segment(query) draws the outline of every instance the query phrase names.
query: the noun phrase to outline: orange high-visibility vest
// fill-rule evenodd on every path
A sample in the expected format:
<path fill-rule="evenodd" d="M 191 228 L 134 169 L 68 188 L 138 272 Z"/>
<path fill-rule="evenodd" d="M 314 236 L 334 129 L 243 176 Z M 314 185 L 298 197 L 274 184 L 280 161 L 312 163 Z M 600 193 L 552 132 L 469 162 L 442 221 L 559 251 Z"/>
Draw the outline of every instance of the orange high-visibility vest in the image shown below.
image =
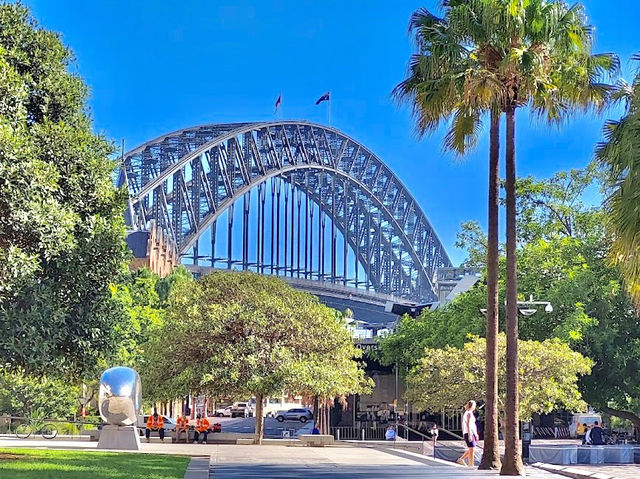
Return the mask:
<path fill-rule="evenodd" d="M 201 419 L 198 419 L 196 423 L 196 430 L 199 432 L 203 432 L 209 429 L 210 425 L 209 421 L 205 418 Z"/>
<path fill-rule="evenodd" d="M 159 429 L 164 428 L 164 420 L 162 416 L 160 415 L 156 416 L 150 415 L 147 421 L 147 428 L 150 429 Z"/>
<path fill-rule="evenodd" d="M 189 426 L 189 421 L 186 417 L 180 416 L 178 416 L 176 420 L 176 429 L 183 430 L 188 428 Z"/>

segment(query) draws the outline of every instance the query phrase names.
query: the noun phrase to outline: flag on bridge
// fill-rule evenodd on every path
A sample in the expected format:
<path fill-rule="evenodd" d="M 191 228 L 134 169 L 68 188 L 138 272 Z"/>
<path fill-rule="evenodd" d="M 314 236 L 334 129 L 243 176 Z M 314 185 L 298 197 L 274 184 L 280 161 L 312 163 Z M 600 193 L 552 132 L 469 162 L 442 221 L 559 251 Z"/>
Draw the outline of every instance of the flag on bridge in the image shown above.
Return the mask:
<path fill-rule="evenodd" d="M 277 99 L 275 103 L 275 109 L 276 111 L 279 107 L 282 101 L 282 95 L 280 94 Z"/>
<path fill-rule="evenodd" d="M 316 101 L 315 105 L 317 105 L 324 101 L 329 101 L 330 99 L 330 91 L 329 91 L 323 95 Z"/>

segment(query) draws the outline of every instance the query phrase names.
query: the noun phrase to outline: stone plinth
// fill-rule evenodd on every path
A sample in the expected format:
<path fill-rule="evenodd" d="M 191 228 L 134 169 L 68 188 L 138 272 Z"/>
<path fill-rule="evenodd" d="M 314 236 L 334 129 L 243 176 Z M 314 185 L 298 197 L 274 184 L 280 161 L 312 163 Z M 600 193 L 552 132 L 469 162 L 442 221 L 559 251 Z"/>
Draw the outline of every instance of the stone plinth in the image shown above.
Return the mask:
<path fill-rule="evenodd" d="M 98 449 L 138 450 L 140 450 L 140 440 L 136 426 L 124 426 L 104 425 L 101 431 L 98 445 Z"/>

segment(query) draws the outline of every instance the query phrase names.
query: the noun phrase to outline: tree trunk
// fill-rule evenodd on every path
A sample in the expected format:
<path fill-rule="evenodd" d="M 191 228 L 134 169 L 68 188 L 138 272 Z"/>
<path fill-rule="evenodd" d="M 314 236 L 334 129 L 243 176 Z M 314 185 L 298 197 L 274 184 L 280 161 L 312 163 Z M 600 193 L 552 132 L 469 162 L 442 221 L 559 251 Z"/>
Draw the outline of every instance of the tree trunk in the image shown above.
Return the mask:
<path fill-rule="evenodd" d="M 324 430 L 320 433 L 326 435 L 330 434 L 330 414 L 331 406 L 329 402 L 329 399 L 325 404 L 325 417 Z"/>
<path fill-rule="evenodd" d="M 319 415 L 319 400 L 317 395 L 315 395 L 313 399 L 313 403 L 314 423 L 315 427 L 318 427 L 320 418 Z"/>
<path fill-rule="evenodd" d="M 256 397 L 255 423 L 255 437 L 254 442 L 257 444 L 262 444 L 263 434 L 263 426 L 264 422 L 263 411 L 263 402 L 264 396 L 261 394 L 257 394 Z"/>
<path fill-rule="evenodd" d="M 525 475 L 519 445 L 519 404 L 518 353 L 518 321 L 517 290 L 516 239 L 516 197 L 515 126 L 515 108 L 511 105 L 506 112 L 507 121 L 506 126 L 506 195 L 507 223 L 506 227 L 507 283 L 506 339 L 507 343 L 506 360 L 506 391 L 505 414 L 505 453 L 500 475 Z"/>
<path fill-rule="evenodd" d="M 612 416 L 631 421 L 634 427 L 634 434 L 637 440 L 639 436 L 640 430 L 640 416 L 632 412 L 617 409 L 605 406 L 599 408 L 601 411 Z"/>
<path fill-rule="evenodd" d="M 486 347 L 486 381 L 485 412 L 484 445 L 483 454 L 479 469 L 499 469 L 501 465 L 499 450 L 498 411 L 498 347 L 497 343 L 499 324 L 498 275 L 499 239 L 498 235 L 499 225 L 499 170 L 500 112 L 491 112 L 490 142 L 488 213 L 487 281 Z"/>

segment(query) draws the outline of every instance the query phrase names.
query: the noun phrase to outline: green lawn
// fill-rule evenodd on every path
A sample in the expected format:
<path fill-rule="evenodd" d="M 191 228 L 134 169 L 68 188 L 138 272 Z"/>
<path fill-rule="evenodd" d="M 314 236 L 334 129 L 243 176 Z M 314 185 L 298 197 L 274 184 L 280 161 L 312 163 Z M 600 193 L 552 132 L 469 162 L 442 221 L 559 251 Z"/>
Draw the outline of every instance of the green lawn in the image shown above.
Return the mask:
<path fill-rule="evenodd" d="M 0 449 L 0 478 L 20 479 L 24 478 L 35 479 L 45 478 L 49 479 L 85 479 L 89 478 L 104 479 L 120 478 L 125 479 L 164 479 L 169 478 L 182 479 L 190 461 L 189 457 L 182 456 L 120 453 L 68 450 L 47 450 L 19 449 Z"/>

